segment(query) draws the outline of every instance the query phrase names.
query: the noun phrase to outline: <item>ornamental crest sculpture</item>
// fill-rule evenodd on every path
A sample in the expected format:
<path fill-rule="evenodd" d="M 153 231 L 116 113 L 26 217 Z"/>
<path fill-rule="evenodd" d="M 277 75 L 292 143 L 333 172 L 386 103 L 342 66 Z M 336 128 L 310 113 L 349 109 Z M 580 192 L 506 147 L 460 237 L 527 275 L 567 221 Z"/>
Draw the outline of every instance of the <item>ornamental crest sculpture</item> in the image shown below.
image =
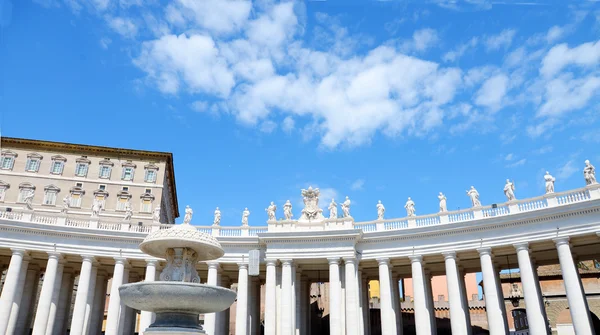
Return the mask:
<path fill-rule="evenodd" d="M 322 209 L 318 205 L 320 192 L 318 188 L 313 189 L 310 185 L 308 189 L 302 189 L 301 193 L 303 197 L 303 201 L 305 206 L 302 210 L 302 214 L 299 220 L 323 220 Z"/>

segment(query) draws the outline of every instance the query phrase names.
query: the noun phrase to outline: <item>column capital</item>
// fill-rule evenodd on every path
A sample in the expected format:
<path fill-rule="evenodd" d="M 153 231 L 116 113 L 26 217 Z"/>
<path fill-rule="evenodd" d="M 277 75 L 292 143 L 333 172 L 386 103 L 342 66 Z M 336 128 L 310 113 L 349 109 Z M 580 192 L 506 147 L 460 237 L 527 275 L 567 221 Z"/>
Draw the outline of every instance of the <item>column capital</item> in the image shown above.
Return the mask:
<path fill-rule="evenodd" d="M 238 268 L 239 270 L 244 269 L 248 269 L 248 264 L 246 263 L 238 263 Z"/>
<path fill-rule="evenodd" d="M 128 265 L 128 261 L 127 258 L 121 257 L 114 257 L 115 262 L 115 266 L 117 264 L 121 264 Z"/>
<path fill-rule="evenodd" d="M 81 255 L 83 261 L 86 262 L 86 261 L 89 262 L 94 263 L 96 261 L 95 256 L 91 255 Z"/>
<path fill-rule="evenodd" d="M 491 247 L 481 247 L 483 248 L 478 248 L 476 249 L 479 253 L 480 256 L 486 255 L 493 256 L 495 255 L 493 253 Z"/>
<path fill-rule="evenodd" d="M 570 238 L 567 236 L 563 237 L 558 237 L 553 239 L 553 241 L 556 245 L 557 247 L 561 245 L 567 244 L 567 245 L 571 244 L 569 242 Z"/>
<path fill-rule="evenodd" d="M 339 264 L 340 260 L 340 258 L 338 257 L 333 257 L 331 258 L 327 258 L 328 262 L 330 265 L 335 264 Z"/>
<path fill-rule="evenodd" d="M 376 259 L 378 263 L 378 265 L 389 265 L 390 263 L 390 259 L 386 257 L 382 258 L 378 258 Z"/>
<path fill-rule="evenodd" d="M 269 266 L 277 266 L 277 259 L 265 259 L 266 265 Z"/>
<path fill-rule="evenodd" d="M 148 266 L 152 266 L 157 267 L 160 261 L 161 260 L 155 259 L 146 259 L 145 262 L 146 260 L 146 265 Z"/>
<path fill-rule="evenodd" d="M 220 268 L 220 264 L 219 262 L 211 261 L 210 262 L 206 262 L 207 266 L 208 264 L 208 269 L 214 269 L 219 270 Z"/>
<path fill-rule="evenodd" d="M 409 258 L 412 264 L 413 263 L 417 262 L 421 263 L 425 263 L 423 261 L 423 257 L 420 255 L 412 255 L 410 256 L 409 257 Z"/>
<path fill-rule="evenodd" d="M 448 251 L 450 252 L 445 252 L 441 254 L 444 256 L 444 259 L 452 259 L 457 260 L 456 252 L 454 251 Z"/>
<path fill-rule="evenodd" d="M 58 252 L 47 252 L 49 259 L 58 259 L 56 260 L 61 261 L 63 258 L 62 254 Z"/>
<path fill-rule="evenodd" d="M 521 243 L 517 243 L 513 244 L 513 245 L 517 251 L 527 250 L 529 253 L 529 243 L 527 242 L 519 242 Z"/>
<path fill-rule="evenodd" d="M 24 257 L 29 255 L 29 252 L 27 250 L 18 248 L 11 248 L 12 254 L 13 255 L 18 255 Z"/>
<path fill-rule="evenodd" d="M 351 264 L 355 264 L 357 263 L 357 259 L 354 257 L 344 257 L 343 259 L 345 264 L 349 263 Z"/>

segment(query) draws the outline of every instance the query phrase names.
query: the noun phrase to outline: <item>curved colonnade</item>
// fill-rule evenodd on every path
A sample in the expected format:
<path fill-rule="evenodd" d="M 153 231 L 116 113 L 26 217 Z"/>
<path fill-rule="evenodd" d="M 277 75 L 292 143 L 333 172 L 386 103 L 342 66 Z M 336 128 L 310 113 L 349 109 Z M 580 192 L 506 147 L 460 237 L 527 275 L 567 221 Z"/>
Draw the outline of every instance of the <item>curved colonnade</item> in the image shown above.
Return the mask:
<path fill-rule="evenodd" d="M 331 335 L 371 335 L 367 282 L 373 279 L 380 281 L 381 334 L 401 334 L 403 329 L 397 282 L 401 278 L 412 278 L 416 334 L 436 334 L 430 277 L 434 275 L 447 275 L 451 329 L 453 334 L 472 334 L 464 280 L 464 273 L 482 272 L 485 306 L 490 334 L 508 334 L 509 330 L 499 270 L 519 266 L 530 334 L 547 334 L 549 330 L 535 266 L 559 263 L 576 334 L 593 334 L 588 307 L 574 259 L 581 260 L 598 258 L 600 251 L 600 189 L 596 183 L 584 188 L 491 206 L 401 219 L 355 222 L 351 217 L 313 222 L 283 221 L 271 222 L 265 227 L 233 227 L 209 226 L 197 228 L 217 237 L 225 250 L 225 257 L 199 266 L 202 281 L 226 287 L 237 282 L 238 297 L 235 318 L 235 335 L 258 334 L 262 326 L 266 335 L 309 334 L 309 284 L 324 279 L 329 282 L 329 329 Z M 70 218 L 68 214 L 48 213 L 13 207 L 0 211 L 0 264 L 6 271 L 0 302 L 0 333 L 19 334 L 31 325 L 34 334 L 74 334 L 99 334 L 104 326 L 108 335 L 133 334 L 136 313 L 119 302 L 117 287 L 123 283 L 139 280 L 154 281 L 160 270 L 161 260 L 150 258 L 139 251 L 138 245 L 150 230 L 161 229 L 166 225 L 133 226 L 127 223 L 108 223 Z M 229 314 L 224 312 L 205 316 L 205 326 L 209 334 L 229 334 Z M 249 263 L 250 250 L 260 250 L 258 277 Z M 265 284 L 264 323 L 260 319 L 260 286 Z M 151 313 L 142 312 L 139 328 L 144 329 L 152 320 Z M 38 276 L 43 271 L 44 275 L 39 296 L 33 294 Z M 71 291 L 75 295 L 73 307 L 70 311 Z M 108 317 L 103 327 L 104 309 Z M 107 291 L 109 278 L 113 284 Z"/>

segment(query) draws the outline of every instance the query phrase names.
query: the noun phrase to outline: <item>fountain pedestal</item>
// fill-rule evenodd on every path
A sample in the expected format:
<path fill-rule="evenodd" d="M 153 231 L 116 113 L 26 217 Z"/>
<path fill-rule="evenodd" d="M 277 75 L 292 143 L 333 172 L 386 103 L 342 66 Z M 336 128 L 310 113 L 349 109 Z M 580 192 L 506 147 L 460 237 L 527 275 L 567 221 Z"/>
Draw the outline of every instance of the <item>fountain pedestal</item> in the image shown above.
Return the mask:
<path fill-rule="evenodd" d="M 156 313 L 156 320 L 143 333 L 150 335 L 190 335 L 205 334 L 199 322 L 199 314 L 220 312 L 228 308 L 235 301 L 236 293 L 229 289 L 211 285 L 199 284 L 200 278 L 196 269 L 197 262 L 216 259 L 223 256 L 224 252 L 219 243 L 215 238 L 199 231 L 190 225 L 185 223 L 169 229 L 156 231 L 149 234 L 140 245 L 140 249 L 145 253 L 153 256 L 166 259 L 167 264 L 160 277 L 160 281 L 125 284 L 119 287 L 119 293 L 123 302 L 128 306 L 134 309 Z"/>

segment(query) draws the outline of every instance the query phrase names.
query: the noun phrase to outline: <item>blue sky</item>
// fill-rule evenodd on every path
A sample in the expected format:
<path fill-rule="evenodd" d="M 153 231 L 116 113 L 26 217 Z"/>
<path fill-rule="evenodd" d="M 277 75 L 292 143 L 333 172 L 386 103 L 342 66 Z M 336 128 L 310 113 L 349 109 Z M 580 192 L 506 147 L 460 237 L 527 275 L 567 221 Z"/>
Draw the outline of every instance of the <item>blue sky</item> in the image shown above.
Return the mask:
<path fill-rule="evenodd" d="M 265 225 L 268 202 L 276 201 L 281 218 L 284 200 L 291 199 L 297 217 L 300 210 L 300 188 L 321 187 L 323 209 L 333 195 L 340 203 L 347 194 L 353 202 L 352 213 L 357 220 L 374 220 L 378 199 L 386 205 L 388 218 L 405 216 L 404 204 L 409 196 L 416 202 L 417 215 L 436 212 L 438 191 L 447 194 L 449 210 L 470 206 L 466 191 L 472 184 L 479 190 L 483 204 L 504 202 L 503 187 L 506 178 L 514 179 L 518 199 L 543 194 L 543 174 L 547 169 L 557 178 L 556 191 L 583 186 L 583 160 L 600 165 L 599 135 L 600 79 L 600 4 L 596 1 L 378 1 L 322 1 L 294 2 L 207 0 L 148 1 L 136 0 L 0 0 L 1 47 L 0 54 L 2 134 L 8 136 L 174 152 L 179 203 L 194 208 L 194 225 L 210 224 L 215 206 L 222 208 L 224 225 L 239 225 L 244 206 L 251 210 L 250 225 Z"/>

